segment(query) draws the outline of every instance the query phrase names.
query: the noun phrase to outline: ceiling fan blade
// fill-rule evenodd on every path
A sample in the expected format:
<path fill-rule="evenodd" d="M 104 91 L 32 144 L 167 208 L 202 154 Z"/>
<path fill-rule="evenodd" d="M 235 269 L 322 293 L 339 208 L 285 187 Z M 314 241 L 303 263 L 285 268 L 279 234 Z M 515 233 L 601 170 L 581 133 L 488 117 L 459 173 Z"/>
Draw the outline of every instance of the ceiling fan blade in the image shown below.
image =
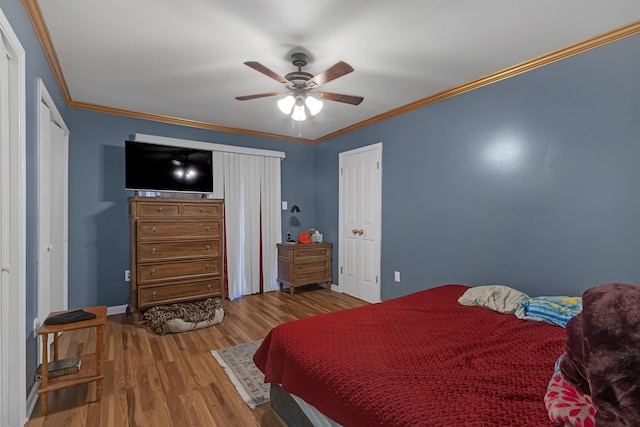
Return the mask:
<path fill-rule="evenodd" d="M 282 94 L 282 92 L 272 92 L 270 93 L 266 93 L 250 95 L 242 96 L 235 97 L 235 99 L 243 101 L 245 100 L 249 100 L 266 97 L 274 96 Z"/>
<path fill-rule="evenodd" d="M 353 67 L 345 62 L 341 61 L 331 67 L 315 76 L 305 82 L 305 87 L 309 88 L 313 88 L 318 87 L 331 81 L 347 74 L 354 71 Z"/>
<path fill-rule="evenodd" d="M 271 78 L 285 85 L 285 86 L 293 88 L 295 85 L 284 77 L 274 72 L 258 62 L 254 61 L 248 61 L 243 63 L 257 71 L 262 73 Z"/>
<path fill-rule="evenodd" d="M 358 105 L 362 102 L 364 98 L 359 96 L 356 96 L 320 91 L 313 92 L 318 95 L 323 99 L 340 102 L 354 105 Z"/>

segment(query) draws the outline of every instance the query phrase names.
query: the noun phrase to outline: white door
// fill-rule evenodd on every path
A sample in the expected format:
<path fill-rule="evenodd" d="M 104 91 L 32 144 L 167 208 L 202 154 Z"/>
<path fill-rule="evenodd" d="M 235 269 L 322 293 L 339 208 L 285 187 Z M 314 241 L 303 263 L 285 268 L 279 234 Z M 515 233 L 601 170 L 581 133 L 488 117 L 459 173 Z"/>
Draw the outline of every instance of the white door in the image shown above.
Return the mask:
<path fill-rule="evenodd" d="M 26 183 L 25 90 L 25 52 L 1 9 L 0 11 L 0 274 L 0 426 L 22 426 L 26 421 L 26 316 L 25 312 L 26 300 L 25 260 L 26 256 L 26 204 L 25 199 Z"/>
<path fill-rule="evenodd" d="M 339 222 L 340 288 L 343 292 L 372 303 L 380 301 L 381 187 L 381 167 L 382 143 L 372 145 L 340 154 Z"/>
<path fill-rule="evenodd" d="M 8 384 L 9 370 L 7 353 L 9 348 L 9 319 L 8 306 L 9 300 L 7 296 L 10 284 L 9 243 L 9 232 L 10 228 L 9 217 L 9 147 L 8 114 L 8 57 L 2 39 L 2 35 L 0 32 L 0 195 L 0 268 L 0 356 L 0 426 L 8 425 L 8 411 L 9 407 L 8 394 Z"/>
<path fill-rule="evenodd" d="M 68 268 L 67 262 L 68 244 L 67 238 L 68 228 L 67 221 L 68 211 L 67 207 L 68 197 L 68 138 L 69 132 L 43 83 L 39 81 L 38 152 L 38 275 L 37 283 L 38 289 L 38 316 L 40 324 L 51 311 L 67 310 L 68 304 L 67 292 L 68 288 L 67 280 Z"/>

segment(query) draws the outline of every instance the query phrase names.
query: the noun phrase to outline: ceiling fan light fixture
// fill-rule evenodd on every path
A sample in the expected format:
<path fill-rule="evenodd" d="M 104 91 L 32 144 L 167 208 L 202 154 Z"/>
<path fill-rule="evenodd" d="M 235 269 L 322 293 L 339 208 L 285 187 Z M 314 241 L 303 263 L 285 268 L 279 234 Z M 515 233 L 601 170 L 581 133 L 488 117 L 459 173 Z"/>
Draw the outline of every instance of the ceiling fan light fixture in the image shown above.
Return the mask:
<path fill-rule="evenodd" d="M 291 114 L 292 110 L 293 107 L 296 102 L 294 97 L 291 95 L 289 95 L 284 98 L 278 100 L 277 105 L 280 110 L 283 114 Z"/>
<path fill-rule="evenodd" d="M 302 121 L 306 120 L 306 116 L 305 112 L 304 105 L 295 105 L 295 106 L 291 115 L 291 118 L 296 121 Z"/>
<path fill-rule="evenodd" d="M 309 110 L 310 114 L 314 116 L 318 114 L 322 109 L 323 105 L 322 101 L 312 96 L 307 96 L 305 102 L 305 104 Z"/>

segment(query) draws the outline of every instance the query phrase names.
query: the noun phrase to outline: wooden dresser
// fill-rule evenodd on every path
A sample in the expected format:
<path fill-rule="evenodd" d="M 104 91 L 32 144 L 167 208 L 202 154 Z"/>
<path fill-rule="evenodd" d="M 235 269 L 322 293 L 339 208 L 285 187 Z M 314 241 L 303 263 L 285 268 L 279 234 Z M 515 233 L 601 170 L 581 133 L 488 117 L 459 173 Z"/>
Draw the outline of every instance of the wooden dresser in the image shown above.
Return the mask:
<path fill-rule="evenodd" d="M 129 202 L 131 258 L 131 279 L 130 310 L 137 322 L 139 311 L 158 305 L 203 299 L 222 295 L 224 267 L 223 262 L 224 205 L 222 200 L 214 199 L 183 199 L 130 197 Z"/>
<path fill-rule="evenodd" d="M 281 292 L 283 289 L 283 284 L 289 285 L 290 294 L 293 295 L 296 286 L 305 285 L 315 283 L 326 283 L 328 289 L 331 289 L 332 276 L 331 263 L 331 255 L 332 243 L 327 243 L 293 244 L 281 243 L 277 244 L 278 256 L 278 280 Z"/>

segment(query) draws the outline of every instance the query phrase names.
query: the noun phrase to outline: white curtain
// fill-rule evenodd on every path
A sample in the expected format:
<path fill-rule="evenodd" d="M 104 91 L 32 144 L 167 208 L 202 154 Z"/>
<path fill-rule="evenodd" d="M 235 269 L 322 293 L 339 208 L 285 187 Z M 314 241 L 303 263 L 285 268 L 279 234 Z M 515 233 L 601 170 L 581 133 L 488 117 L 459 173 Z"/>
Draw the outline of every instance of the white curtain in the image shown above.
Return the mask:
<path fill-rule="evenodd" d="M 261 185 L 262 238 L 263 287 L 265 291 L 277 290 L 279 287 L 277 280 L 277 255 L 276 244 L 281 242 L 281 213 L 280 208 L 281 194 L 280 167 L 281 159 L 272 157 L 264 157 Z"/>
<path fill-rule="evenodd" d="M 261 290 L 261 282 L 264 291 L 275 290 L 277 286 L 277 258 L 276 244 L 281 240 L 280 201 L 280 159 L 269 157 L 231 153 L 222 153 L 225 209 L 228 289 L 230 298 L 257 293 Z M 217 165 L 214 158 L 214 170 Z"/>

